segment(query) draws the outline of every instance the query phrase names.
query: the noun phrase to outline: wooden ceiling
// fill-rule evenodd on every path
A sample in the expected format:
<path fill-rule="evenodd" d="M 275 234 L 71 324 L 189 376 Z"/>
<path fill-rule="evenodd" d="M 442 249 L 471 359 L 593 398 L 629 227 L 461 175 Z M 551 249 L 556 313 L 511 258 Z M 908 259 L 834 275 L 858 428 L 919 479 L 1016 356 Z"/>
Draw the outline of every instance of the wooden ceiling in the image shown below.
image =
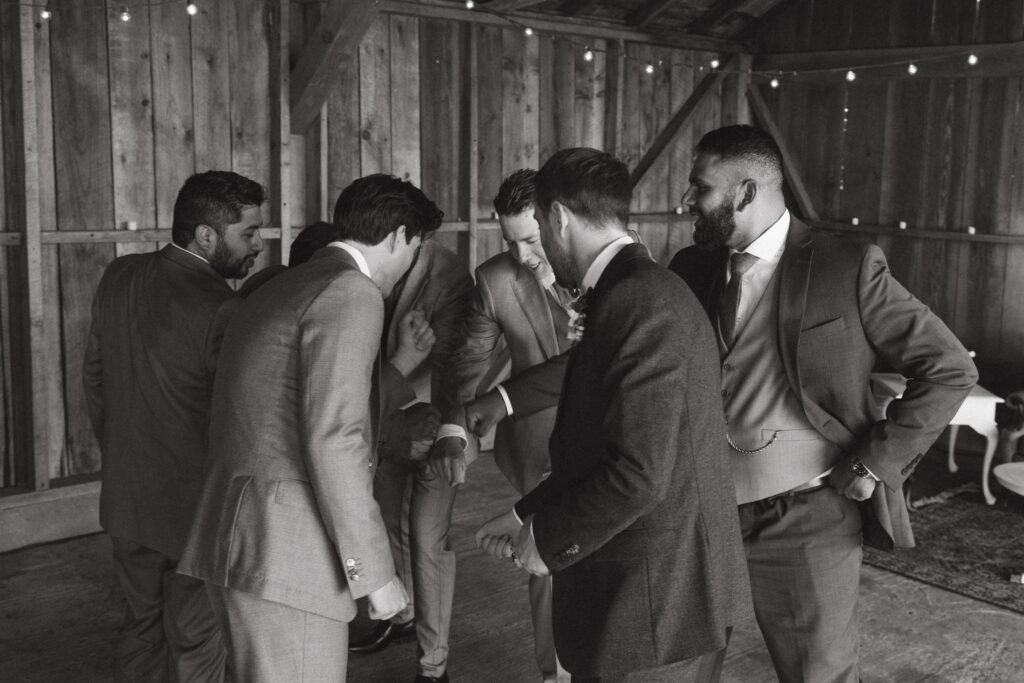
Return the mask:
<path fill-rule="evenodd" d="M 477 0 L 478 6 L 492 11 L 512 14 L 522 12 L 580 19 L 589 19 L 619 24 L 655 35 L 679 37 L 683 35 L 719 38 L 748 42 L 755 38 L 758 25 L 794 4 L 793 0 Z"/>

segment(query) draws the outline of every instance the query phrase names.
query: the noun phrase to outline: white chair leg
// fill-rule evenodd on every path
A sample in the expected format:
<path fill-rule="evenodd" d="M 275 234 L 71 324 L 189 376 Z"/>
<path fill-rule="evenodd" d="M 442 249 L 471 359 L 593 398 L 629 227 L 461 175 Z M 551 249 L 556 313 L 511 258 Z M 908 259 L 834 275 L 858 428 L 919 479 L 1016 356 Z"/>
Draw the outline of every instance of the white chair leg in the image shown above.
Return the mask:
<path fill-rule="evenodd" d="M 958 472 L 958 466 L 955 461 L 955 445 L 959 429 L 959 425 L 950 425 L 949 430 L 948 455 L 948 470 L 952 473 Z"/>
<path fill-rule="evenodd" d="M 992 505 L 995 503 L 995 498 L 991 493 L 989 487 L 989 475 L 993 458 L 998 440 L 998 431 L 994 425 L 990 429 L 982 431 L 977 430 L 984 435 L 986 439 L 986 448 L 983 462 L 982 477 L 982 486 L 983 494 L 987 504 Z"/>

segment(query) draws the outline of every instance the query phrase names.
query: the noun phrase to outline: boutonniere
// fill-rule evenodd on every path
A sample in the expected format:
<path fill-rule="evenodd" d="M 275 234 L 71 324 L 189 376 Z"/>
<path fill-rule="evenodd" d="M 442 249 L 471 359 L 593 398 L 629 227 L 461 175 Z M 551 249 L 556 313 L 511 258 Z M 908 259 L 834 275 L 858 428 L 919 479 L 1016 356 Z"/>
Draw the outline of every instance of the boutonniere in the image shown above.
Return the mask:
<path fill-rule="evenodd" d="M 574 299 L 570 305 L 568 312 L 569 317 L 568 321 L 567 338 L 575 344 L 582 340 L 585 327 L 586 313 L 589 304 L 590 290 Z"/>

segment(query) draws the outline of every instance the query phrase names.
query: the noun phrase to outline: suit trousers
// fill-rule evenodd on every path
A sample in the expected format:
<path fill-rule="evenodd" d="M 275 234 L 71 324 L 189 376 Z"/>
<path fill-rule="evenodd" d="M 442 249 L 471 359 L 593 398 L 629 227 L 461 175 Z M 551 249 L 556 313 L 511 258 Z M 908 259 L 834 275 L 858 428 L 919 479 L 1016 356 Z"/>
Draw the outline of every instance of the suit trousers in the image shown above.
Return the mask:
<path fill-rule="evenodd" d="M 156 551 L 124 538 L 112 536 L 113 558 L 119 581 L 127 603 L 114 660 L 114 680 L 120 682 L 142 683 L 171 681 L 188 682 L 219 682 L 224 680 L 226 657 L 221 630 L 215 616 L 203 581 L 176 573 L 177 561 Z"/>
<path fill-rule="evenodd" d="M 653 669 L 629 672 L 612 676 L 590 677 L 572 676 L 571 683 L 716 683 L 720 680 L 726 647 L 721 649 L 692 658 Z M 731 636 L 732 627 L 728 627 L 726 634 L 726 643 Z"/>
<path fill-rule="evenodd" d="M 348 622 L 339 621 L 263 599 L 255 595 L 230 588 L 209 584 L 211 601 L 224 629 L 234 681 L 249 683 L 345 683 L 348 654 Z"/>
<path fill-rule="evenodd" d="M 425 676 L 439 677 L 446 671 L 455 582 L 456 556 L 449 546 L 448 537 L 456 489 L 418 463 L 393 458 L 382 460 L 374 481 L 374 495 L 380 507 L 383 520 L 387 529 L 397 572 L 411 596 L 411 606 L 392 619 L 402 624 L 415 617 L 418 646 L 418 673 Z"/>
<path fill-rule="evenodd" d="M 748 564 L 755 615 L 781 683 L 857 683 L 859 676 L 859 632 L 857 606 L 862 555 L 861 518 L 857 503 L 842 496 L 829 486 L 807 492 L 780 496 L 739 505 L 741 528 Z"/>

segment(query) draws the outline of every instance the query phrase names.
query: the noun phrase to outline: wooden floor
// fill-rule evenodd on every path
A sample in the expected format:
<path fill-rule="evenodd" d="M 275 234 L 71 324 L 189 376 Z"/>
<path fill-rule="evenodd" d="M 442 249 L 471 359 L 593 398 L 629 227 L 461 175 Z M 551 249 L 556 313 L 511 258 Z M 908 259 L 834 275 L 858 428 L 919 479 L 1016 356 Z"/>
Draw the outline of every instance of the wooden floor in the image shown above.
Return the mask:
<path fill-rule="evenodd" d="M 109 557 L 109 540 L 101 534 L 0 555 L 0 680 L 6 683 L 72 681 L 83 683 L 109 681 L 109 662 L 122 605 Z M 1024 682 L 1024 616 L 870 567 L 863 568 L 861 588 L 862 679 L 869 682 Z M 516 497 L 486 456 L 473 466 L 457 504 L 451 542 L 458 555 L 458 575 L 449 669 L 453 683 L 512 683 L 540 681 L 534 669 L 525 580 L 510 564 L 486 557 L 473 547 L 473 535 L 480 522 L 509 507 Z M 410 683 L 415 675 L 415 642 L 409 639 L 374 655 L 355 655 L 350 660 L 349 681 L 373 683 Z M 727 657 L 724 680 L 733 683 L 753 683 L 775 681 L 760 635 L 751 619 L 738 626 Z M 961 457 L 965 479 L 977 473 L 977 463 Z M 928 457 L 934 461 L 943 457 L 936 450 Z M 356 622 L 354 632 L 366 625 Z"/>

